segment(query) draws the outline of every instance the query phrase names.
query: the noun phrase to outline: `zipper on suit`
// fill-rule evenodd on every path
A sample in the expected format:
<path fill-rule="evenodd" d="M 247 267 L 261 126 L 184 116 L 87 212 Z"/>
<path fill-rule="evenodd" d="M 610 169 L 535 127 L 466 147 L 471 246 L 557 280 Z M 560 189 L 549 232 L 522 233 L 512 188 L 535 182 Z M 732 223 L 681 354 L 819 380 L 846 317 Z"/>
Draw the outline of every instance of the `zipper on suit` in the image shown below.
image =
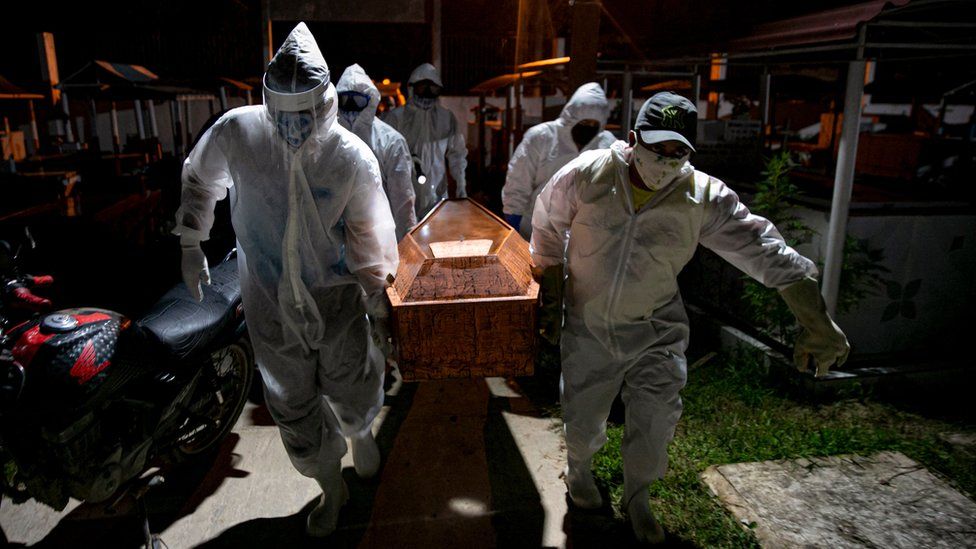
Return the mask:
<path fill-rule="evenodd" d="M 622 287 L 622 279 L 626 264 L 632 245 L 632 237 L 635 224 L 636 214 L 633 210 L 632 199 L 628 189 L 624 186 L 623 191 L 625 199 L 627 211 L 629 215 L 624 247 L 619 258 L 611 289 L 611 294 L 608 303 L 605 315 L 606 319 L 610 350 L 613 355 L 618 355 L 618 347 L 616 335 L 611 317 L 611 312 L 616 309 L 616 304 L 619 299 Z M 614 183 L 616 189 L 619 181 Z"/>

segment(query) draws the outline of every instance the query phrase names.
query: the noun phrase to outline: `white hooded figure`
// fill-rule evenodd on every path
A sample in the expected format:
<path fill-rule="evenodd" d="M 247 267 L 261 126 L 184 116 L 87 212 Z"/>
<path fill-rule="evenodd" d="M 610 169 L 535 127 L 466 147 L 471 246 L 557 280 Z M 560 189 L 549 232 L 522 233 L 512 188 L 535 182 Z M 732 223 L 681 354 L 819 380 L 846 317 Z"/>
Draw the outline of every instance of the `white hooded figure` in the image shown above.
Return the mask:
<path fill-rule="evenodd" d="M 818 374 L 843 363 L 850 348 L 845 337 L 827 313 L 818 289 L 815 264 L 789 247 L 771 221 L 753 214 L 722 181 L 694 169 L 688 160 L 694 149 L 697 111 L 688 99 L 665 91 L 644 103 L 628 142 L 615 142 L 610 148 L 585 152 L 555 173 L 536 200 L 530 249 L 536 265 L 544 269 L 568 269 L 564 288 L 565 314 L 560 343 L 562 364 L 561 397 L 568 461 L 566 481 L 572 502 L 584 508 L 600 507 L 602 499 L 591 474 L 591 458 L 606 443 L 606 421 L 615 397 L 620 393 L 625 407 L 625 432 L 621 448 L 624 478 L 623 503 L 639 541 L 661 542 L 664 533 L 649 510 L 648 484 L 663 477 L 668 462 L 667 448 L 682 410 L 679 392 L 685 384 L 689 326 L 676 278 L 701 244 L 760 282 L 779 291 L 803 328 L 795 349 L 798 368 L 806 370 L 809 357 L 815 358 Z"/>
<path fill-rule="evenodd" d="M 573 94 L 562 110 L 558 119 L 536 125 L 528 130 L 509 161 L 505 184 L 502 190 L 503 209 L 506 219 L 528 241 L 532 231 L 532 215 L 536 199 L 545 184 L 559 169 L 585 151 L 608 148 L 615 140 L 614 136 L 604 129 L 609 113 L 609 105 L 603 89 L 596 83 L 591 82 L 580 86 Z"/>
<path fill-rule="evenodd" d="M 396 271 L 398 260 L 394 225 L 375 156 L 362 141 L 336 123 L 337 99 L 325 61 L 307 27 L 302 22 L 290 33 L 268 66 L 264 81 L 264 105 L 240 107 L 227 112 L 204 134 L 184 163 L 182 198 L 174 232 L 182 236 L 184 281 L 198 299 L 209 276 L 199 242 L 208 238 L 216 202 L 230 194 L 233 227 L 237 236 L 243 302 L 249 333 L 264 382 L 267 407 L 278 425 L 288 455 L 299 473 L 317 480 L 324 491 L 320 503 L 308 516 L 308 533 L 321 537 L 335 530 L 337 514 L 348 496 L 339 463 L 347 448 L 345 436 L 351 437 L 356 472 L 365 477 L 376 474 L 381 457 L 369 429 L 382 404 L 384 357 L 371 338 L 369 316 L 375 323 L 386 317 L 382 300 L 387 276 Z"/>
<path fill-rule="evenodd" d="M 379 163 L 384 187 L 396 225 L 396 233 L 398 242 L 417 222 L 412 172 L 412 161 L 407 143 L 403 136 L 386 123 L 375 117 L 381 96 L 379 91 L 359 64 L 353 64 L 345 69 L 336 85 L 339 102 L 339 123 L 362 139 L 374 153 Z"/>
<path fill-rule="evenodd" d="M 448 196 L 447 171 L 456 182 L 458 198 L 467 196 L 465 175 L 467 151 L 463 132 L 452 112 L 439 104 L 438 98 L 443 87 L 438 71 L 433 65 L 426 63 L 414 69 L 408 80 L 410 98 L 407 104 L 392 111 L 383 119 L 405 137 L 415 161 L 419 167 L 415 182 L 416 208 L 418 218 L 422 218 L 435 204 Z"/>

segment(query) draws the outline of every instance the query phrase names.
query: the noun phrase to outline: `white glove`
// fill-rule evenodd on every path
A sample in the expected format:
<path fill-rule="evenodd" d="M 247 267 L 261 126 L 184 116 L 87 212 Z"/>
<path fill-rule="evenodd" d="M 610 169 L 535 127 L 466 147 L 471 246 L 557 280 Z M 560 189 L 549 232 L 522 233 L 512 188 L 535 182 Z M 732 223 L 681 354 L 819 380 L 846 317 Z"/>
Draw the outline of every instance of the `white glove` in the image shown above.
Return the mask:
<path fill-rule="evenodd" d="M 379 292 L 367 297 L 367 312 L 372 324 L 374 337 L 374 341 L 383 353 L 384 357 L 392 358 L 393 348 L 391 342 L 392 335 L 390 321 L 390 304 L 385 292 Z"/>
<path fill-rule="evenodd" d="M 182 274 L 183 280 L 193 297 L 198 301 L 202 301 L 202 289 L 201 282 L 208 285 L 211 283 L 209 270 L 206 257 L 200 245 L 200 241 L 181 238 L 182 260 Z"/>
<path fill-rule="evenodd" d="M 795 343 L 794 360 L 798 369 L 803 372 L 808 371 L 810 359 L 814 361 L 816 378 L 827 374 L 830 367 L 843 365 L 849 354 L 850 346 L 845 335 L 833 321 L 828 314 L 816 280 L 811 277 L 807 277 L 779 292 L 803 329 Z"/>

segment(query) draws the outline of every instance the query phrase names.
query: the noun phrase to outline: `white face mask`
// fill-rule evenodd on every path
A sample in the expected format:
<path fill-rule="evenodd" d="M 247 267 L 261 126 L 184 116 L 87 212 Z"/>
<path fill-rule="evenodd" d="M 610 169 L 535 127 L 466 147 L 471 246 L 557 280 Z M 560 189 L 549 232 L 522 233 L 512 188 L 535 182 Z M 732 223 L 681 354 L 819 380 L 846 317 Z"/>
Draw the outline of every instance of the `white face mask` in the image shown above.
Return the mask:
<path fill-rule="evenodd" d="M 425 110 L 430 109 L 436 102 L 438 98 L 429 98 L 425 97 L 413 96 L 412 101 L 413 99 L 414 104 L 421 108 Z"/>
<path fill-rule="evenodd" d="M 657 191 L 665 187 L 676 179 L 681 174 L 691 154 L 678 158 L 671 158 L 660 155 L 636 144 L 633 148 L 635 167 L 646 188 Z"/>

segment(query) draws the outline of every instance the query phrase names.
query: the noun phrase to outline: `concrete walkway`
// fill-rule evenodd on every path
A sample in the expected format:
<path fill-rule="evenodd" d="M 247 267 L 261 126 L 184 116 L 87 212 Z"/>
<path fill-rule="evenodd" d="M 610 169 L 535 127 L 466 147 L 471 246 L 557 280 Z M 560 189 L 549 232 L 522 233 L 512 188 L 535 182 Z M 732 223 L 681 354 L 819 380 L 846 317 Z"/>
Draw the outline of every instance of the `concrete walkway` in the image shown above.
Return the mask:
<path fill-rule="evenodd" d="M 193 464 L 168 477 L 165 485 L 154 489 L 147 500 L 153 528 L 171 549 L 190 547 L 558 547 L 567 546 L 567 506 L 562 474 L 566 461 L 559 420 L 543 416 L 514 381 L 492 378 L 485 380 L 443 381 L 404 385 L 389 392 L 383 410 L 374 427 L 385 463 L 377 479 L 362 481 L 353 472 L 350 454 L 342 461 L 351 498 L 340 516 L 338 532 L 327 540 L 310 540 L 303 535 L 305 516 L 317 500 L 318 485 L 294 472 L 284 451 L 278 433 L 263 407 L 250 404 L 214 459 Z M 86 546 L 138 548 L 142 538 L 132 503 L 113 516 L 105 513 L 102 506 L 73 503 L 60 513 L 31 501 L 17 506 L 5 499 L 0 506 L 0 525 L 9 544 L 42 547 Z"/>

